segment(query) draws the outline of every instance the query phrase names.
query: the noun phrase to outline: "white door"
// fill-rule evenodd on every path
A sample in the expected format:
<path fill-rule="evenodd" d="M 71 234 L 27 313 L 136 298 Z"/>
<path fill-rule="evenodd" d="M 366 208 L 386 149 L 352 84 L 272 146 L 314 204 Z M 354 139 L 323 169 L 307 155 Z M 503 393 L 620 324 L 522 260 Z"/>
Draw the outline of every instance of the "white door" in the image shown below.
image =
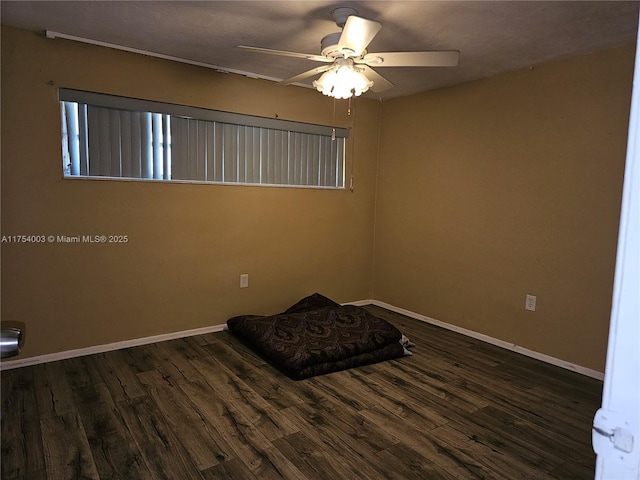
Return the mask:
<path fill-rule="evenodd" d="M 595 476 L 596 480 L 640 480 L 640 163 L 638 158 L 640 154 L 640 35 L 637 46 L 624 183 L 609 337 L 602 404 L 594 418 L 592 437 L 593 447 L 597 455 L 597 460 Z"/>

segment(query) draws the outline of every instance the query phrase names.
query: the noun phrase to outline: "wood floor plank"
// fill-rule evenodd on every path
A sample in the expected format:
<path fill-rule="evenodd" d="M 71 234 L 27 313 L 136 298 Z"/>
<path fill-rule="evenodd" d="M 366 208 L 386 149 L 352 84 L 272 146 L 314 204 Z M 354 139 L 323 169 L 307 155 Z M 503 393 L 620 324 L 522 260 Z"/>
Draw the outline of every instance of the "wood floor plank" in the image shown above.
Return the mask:
<path fill-rule="evenodd" d="M 207 382 L 223 396 L 236 400 L 236 406 L 246 418 L 262 431 L 270 441 L 298 431 L 298 429 L 265 400 L 237 377 L 224 371 L 217 359 L 207 357 L 203 359 L 192 360 L 193 365 L 201 372 Z"/>
<path fill-rule="evenodd" d="M 421 384 L 417 383 L 413 385 L 408 382 L 406 378 L 399 377 L 395 372 L 391 375 L 383 375 L 378 372 L 371 373 L 371 376 L 374 380 L 391 387 L 396 385 L 399 391 L 403 392 L 405 396 L 405 409 L 399 411 L 389 410 L 393 414 L 402 418 L 415 420 L 415 426 L 419 426 L 425 430 L 430 430 L 440 425 L 453 421 L 459 421 L 463 422 L 468 421 L 479 408 L 471 412 L 452 406 L 448 399 L 438 394 L 434 394 L 427 389 L 423 389 Z M 412 413 L 414 411 L 421 412 L 417 415 Z"/>
<path fill-rule="evenodd" d="M 189 383 L 180 383 L 180 389 L 184 391 L 210 425 L 220 433 L 224 442 L 247 467 L 257 478 L 280 478 L 279 469 L 295 471 L 295 466 L 273 451 L 272 443 L 267 439 L 263 433 L 238 410 L 235 398 L 220 397 L 211 394 L 216 389 L 204 381 Z"/>
<path fill-rule="evenodd" d="M 569 461 L 564 463 L 549 474 L 556 480 L 564 480 L 568 479 L 575 480 L 593 480 L 595 476 L 595 470 L 592 466 L 588 466 L 577 462 Z"/>
<path fill-rule="evenodd" d="M 271 447 L 264 451 L 262 461 L 251 471 L 258 479 L 272 480 L 280 479 L 303 480 L 308 479 L 282 452 L 275 447 Z"/>
<path fill-rule="evenodd" d="M 67 380 L 72 390 L 90 385 L 95 385 L 104 382 L 96 367 L 94 356 L 83 356 L 69 359 L 62 362 Z"/>
<path fill-rule="evenodd" d="M 473 423 L 488 429 L 497 429 L 503 435 L 520 435 L 529 442 L 552 457 L 559 456 L 564 459 L 577 461 L 591 467 L 595 465 L 595 456 L 591 447 L 591 435 L 574 436 L 572 431 L 564 431 L 561 424 L 547 422 L 539 416 L 507 408 L 501 408 L 494 404 L 473 415 Z"/>
<path fill-rule="evenodd" d="M 306 429 L 274 441 L 274 445 L 282 452 L 309 478 L 332 478 L 341 479 L 360 478 L 375 479 L 379 478 L 379 473 L 372 470 L 366 460 L 352 457 L 347 461 L 343 456 L 345 443 L 322 435 L 318 435 L 316 431 Z"/>
<path fill-rule="evenodd" d="M 245 480 L 259 480 L 247 467 L 238 457 L 224 461 L 215 466 L 201 472 L 202 475 L 205 480 L 236 480 L 240 479 Z"/>
<path fill-rule="evenodd" d="M 34 369 L 34 380 L 36 384 L 36 391 L 38 402 L 38 409 L 40 418 L 47 418 L 54 417 L 74 412 L 76 409 L 71 388 L 67 378 L 63 363 L 58 361 L 44 364 L 37 365 Z"/>
<path fill-rule="evenodd" d="M 200 346 L 205 346 L 217 342 L 221 332 L 212 332 L 207 334 L 197 335 L 190 338 Z"/>
<path fill-rule="evenodd" d="M 486 470 L 470 456 L 438 441 L 437 436 L 433 434 L 439 427 L 433 430 L 425 431 L 400 421 L 388 412 L 376 407 L 362 412 L 365 417 L 381 429 L 392 434 L 400 440 L 400 444 L 405 445 L 419 452 L 443 470 L 461 479 L 476 479 L 493 478 L 486 475 Z"/>
<path fill-rule="evenodd" d="M 498 432 L 480 426 L 472 422 L 468 422 L 463 425 L 456 422 L 449 422 L 448 426 L 469 437 L 472 441 L 486 446 L 495 452 L 499 452 L 501 456 L 508 456 L 510 464 L 515 460 L 520 463 L 535 470 L 546 473 L 558 467 L 563 463 L 562 459 L 551 452 L 542 451 L 530 442 L 522 441 L 518 441 L 517 435 L 511 435 L 507 432 Z"/>
<path fill-rule="evenodd" d="M 304 418 L 306 422 L 312 425 L 329 425 L 335 429 L 339 429 L 341 433 L 349 437 L 351 441 L 364 445 L 372 452 L 382 450 L 398 443 L 398 439 L 388 432 L 377 429 L 359 413 L 379 403 L 372 397 L 370 402 L 364 401 L 361 395 L 359 401 L 355 396 L 351 402 L 343 402 L 346 394 L 335 396 L 339 389 L 337 385 L 333 388 L 327 389 L 329 378 L 335 378 L 336 374 L 344 375 L 348 372 L 337 372 L 323 379 L 319 377 L 312 381 L 307 382 L 303 393 L 308 401 L 302 404 L 294 406 L 286 411 L 295 411 Z"/>
<path fill-rule="evenodd" d="M 345 397 L 349 397 L 354 410 L 366 409 L 370 404 L 383 404 L 388 405 L 393 402 L 387 398 L 387 393 L 380 388 L 374 389 L 379 384 L 369 383 L 367 379 L 360 380 L 362 376 L 354 380 L 354 370 L 346 370 L 348 371 L 336 372 L 330 375 L 317 377 L 313 383 L 325 392 L 330 393 L 333 398 L 340 402 L 344 401 Z"/>
<path fill-rule="evenodd" d="M 202 476 L 184 447 L 182 442 L 174 433 L 171 427 L 148 396 L 143 396 L 119 402 L 118 407 L 146 466 L 152 474 L 154 479 L 163 480 L 183 479 L 188 480 L 201 480 Z"/>
<path fill-rule="evenodd" d="M 403 444 L 398 444 L 376 453 L 376 454 L 387 467 L 386 471 L 389 479 L 398 480 L 426 479 L 455 480 L 460 478 L 449 473 L 434 463 L 429 460 L 414 449 Z"/>
<path fill-rule="evenodd" d="M 469 422 L 462 424 L 458 422 L 451 422 L 450 425 L 460 430 L 477 435 L 490 436 L 495 436 L 501 439 L 491 442 L 496 444 L 500 441 L 505 445 L 506 449 L 517 448 L 514 451 L 516 456 L 527 456 L 532 455 L 535 463 L 536 457 L 543 464 L 542 469 L 549 470 L 558 466 L 566 460 L 566 456 L 563 452 L 563 439 L 554 434 L 552 439 L 547 432 L 542 432 L 537 426 L 519 418 L 514 417 L 493 407 L 489 406 L 475 413 Z"/>
<path fill-rule="evenodd" d="M 200 379 L 201 375 L 197 368 L 192 365 L 189 358 L 185 354 L 183 346 L 175 342 L 160 342 L 147 347 L 154 360 L 159 365 L 155 369 L 165 372 L 165 374 L 171 377 L 174 382 L 182 381 L 187 382 L 196 381 Z"/>
<path fill-rule="evenodd" d="M 336 452 L 326 452 L 319 443 L 317 443 L 303 432 L 298 432 L 278 439 L 273 442 L 274 446 L 294 464 L 306 478 L 318 478 L 322 476 L 326 476 L 330 478 L 350 478 L 352 473 L 342 465 L 339 464 L 339 457 Z"/>
<path fill-rule="evenodd" d="M 599 388 L 601 381 L 567 369 L 563 369 L 536 359 L 522 355 L 516 352 L 500 348 L 493 345 L 482 342 L 471 347 L 473 351 L 480 351 L 501 359 L 501 366 L 499 370 L 508 371 L 517 377 L 525 376 L 533 378 L 536 382 L 555 386 L 568 392 L 574 391 L 581 397 L 596 401 L 600 400 Z"/>
<path fill-rule="evenodd" d="M 398 388 L 392 378 L 382 372 L 374 372 L 368 375 L 361 374 L 355 370 L 352 374 L 353 381 L 362 383 L 372 391 L 372 397 L 376 399 L 376 403 L 382 408 L 402 419 L 402 420 L 426 431 L 431 430 L 436 427 L 445 424 L 451 420 L 441 415 L 435 408 L 426 408 L 424 403 L 407 395 L 402 388 Z M 380 401 L 381 398 L 387 401 Z"/>
<path fill-rule="evenodd" d="M 251 388 L 261 395 L 266 401 L 280 409 L 304 402 L 304 399 L 299 396 L 295 393 L 295 389 L 287 389 L 282 386 L 291 383 L 288 379 L 272 375 L 265 375 L 261 370 L 257 369 L 255 363 L 248 361 L 246 355 L 243 355 L 236 350 L 232 348 L 225 342 L 216 342 L 205 346 L 206 350 L 215 358 L 226 358 L 222 366 L 226 368 L 244 382 L 251 385 Z"/>
<path fill-rule="evenodd" d="M 369 405 L 368 401 L 364 400 L 362 396 L 352 396 L 337 384 L 334 379 L 341 376 L 346 372 L 336 372 L 336 373 L 326 376 L 315 377 L 307 380 L 308 383 L 317 387 L 325 395 L 329 395 L 332 401 L 338 404 L 346 405 L 355 411 L 363 410 Z"/>
<path fill-rule="evenodd" d="M 112 351 L 104 353 L 97 354 L 93 357 L 95 365 L 115 402 L 119 402 L 144 396 L 145 392 L 142 386 L 136 376 L 127 363 L 121 351 Z"/>
<path fill-rule="evenodd" d="M 240 341 L 228 331 L 223 331 L 215 334 L 215 341 L 211 342 L 212 344 L 219 343 L 224 343 L 237 351 L 247 358 L 248 362 L 249 361 L 258 367 L 261 366 L 268 365 L 265 359 L 259 354 L 254 351 L 244 343 Z"/>
<path fill-rule="evenodd" d="M 341 429 L 336 428 L 334 424 L 327 422 L 320 416 L 310 416 L 305 412 L 301 411 L 300 406 L 295 406 L 287 408 L 287 414 L 292 418 L 296 418 L 302 431 L 315 438 L 320 442 L 331 445 L 331 450 L 336 451 L 356 470 L 349 478 L 365 478 L 369 480 L 382 480 L 388 478 L 387 468 L 380 468 L 375 455 L 379 450 L 370 446 L 365 442 L 354 441 L 352 437 Z M 319 478 L 327 478 L 323 476 Z"/>
<path fill-rule="evenodd" d="M 134 374 L 142 373 L 155 370 L 161 365 L 161 362 L 153 352 L 156 347 L 152 344 L 150 345 L 144 345 L 126 348 L 121 350 L 123 358 Z"/>
<path fill-rule="evenodd" d="M 421 397 L 437 398 L 447 402 L 453 408 L 466 412 L 473 412 L 490 404 L 488 399 L 458 387 L 451 382 L 443 382 L 434 378 L 425 371 L 425 367 L 412 363 L 402 363 L 398 362 L 389 364 L 389 368 L 393 370 L 393 374 L 387 377 L 387 381 L 391 381 L 399 388 L 404 388 L 413 391 Z"/>
<path fill-rule="evenodd" d="M 2 442 L 0 468 L 1 478 L 6 480 L 23 478 L 36 479 L 46 478 L 40 419 L 33 376 L 34 369 L 24 368 L 3 372 L 1 376 L 1 397 L 2 401 L 1 430 L 0 437 Z"/>
<path fill-rule="evenodd" d="M 551 409 L 564 419 L 576 429 L 591 434 L 591 423 L 595 413 L 592 409 L 593 401 L 582 398 L 576 398 L 568 392 L 551 387 L 547 385 L 540 385 L 527 390 L 527 394 L 531 397 L 532 402 L 546 409 Z"/>
<path fill-rule="evenodd" d="M 440 372 L 443 380 L 454 385 L 460 389 L 485 399 L 494 404 L 498 402 L 501 408 L 515 414 L 526 415 L 529 420 L 533 417 L 537 419 L 541 427 L 549 428 L 554 431 L 556 425 L 562 425 L 566 428 L 565 421 L 572 416 L 571 408 L 565 409 L 564 413 L 557 412 L 552 408 L 547 408 L 538 400 L 533 401 L 533 396 L 528 393 L 530 389 L 511 381 L 511 378 L 500 375 L 496 368 L 483 370 L 467 368 L 448 363 L 444 359 L 431 358 L 428 363 L 433 368 Z M 585 408 L 595 410 L 599 402 L 593 402 L 593 400 L 583 399 L 587 403 Z M 569 425 L 571 431 L 567 434 L 578 436 L 583 433 Z M 585 422 L 586 429 L 590 431 L 590 422 Z M 596 385 L 596 389 L 601 388 Z M 573 402 L 568 404 L 573 406 Z"/>
<path fill-rule="evenodd" d="M 95 462 L 101 478 L 126 479 L 135 480 L 153 478 L 143 460 L 137 447 L 130 437 L 129 432 L 105 384 L 97 384 L 75 389 L 74 393 L 88 442 Z"/>
<path fill-rule="evenodd" d="M 171 383 L 170 378 L 163 377 L 156 370 L 138 374 L 138 376 L 146 387 L 155 404 L 186 449 L 189 455 L 199 470 L 205 470 L 229 459 L 232 455 L 231 451 L 226 451 L 219 433 L 204 419 L 202 415 L 179 387 Z"/>
<path fill-rule="evenodd" d="M 186 338 L 180 338 L 163 342 L 160 344 L 169 348 L 171 352 L 182 358 L 189 360 L 205 357 L 209 355 L 208 351 L 200 346 L 197 342 L 193 342 L 191 336 Z"/>
<path fill-rule="evenodd" d="M 44 418 L 41 422 L 44 454 L 47 476 L 48 480 L 70 479 L 99 480 L 100 478 L 79 414 L 74 412 L 54 417 Z"/>
<path fill-rule="evenodd" d="M 460 453 L 472 458 L 484 468 L 490 478 L 509 480 L 516 478 L 523 478 L 541 480 L 551 480 L 551 476 L 545 472 L 522 463 L 519 458 L 507 457 L 502 449 L 498 449 L 486 444 L 479 438 L 472 434 L 463 433 L 449 425 L 445 425 L 435 429 L 431 433 L 438 443 L 445 443 Z"/>
<path fill-rule="evenodd" d="M 341 433 L 350 439 L 349 441 L 363 445 L 371 452 L 376 452 L 388 448 L 393 445 L 399 443 L 399 439 L 392 433 L 378 429 L 367 417 L 360 412 L 346 407 L 341 408 L 338 404 L 334 407 L 328 409 L 324 408 L 322 409 L 312 408 L 304 404 L 288 408 L 287 411 L 294 410 L 310 425 L 323 425 L 333 429 L 340 429 Z"/>
<path fill-rule="evenodd" d="M 528 395 L 526 390 L 520 390 L 509 385 L 502 388 L 491 388 L 487 386 L 491 380 L 483 380 L 484 376 L 472 380 L 472 374 L 468 373 L 466 377 L 464 387 L 479 394 L 492 399 L 492 406 L 496 408 L 497 412 L 502 412 L 523 420 L 537 427 L 540 434 L 549 437 L 549 444 L 558 446 L 562 452 L 570 457 L 577 453 L 579 457 L 584 457 L 584 453 L 581 447 L 586 440 L 584 432 L 565 422 L 565 419 L 558 415 L 551 409 L 546 409 L 535 402 Z M 593 408 L 594 412 L 599 407 L 594 404 Z"/>

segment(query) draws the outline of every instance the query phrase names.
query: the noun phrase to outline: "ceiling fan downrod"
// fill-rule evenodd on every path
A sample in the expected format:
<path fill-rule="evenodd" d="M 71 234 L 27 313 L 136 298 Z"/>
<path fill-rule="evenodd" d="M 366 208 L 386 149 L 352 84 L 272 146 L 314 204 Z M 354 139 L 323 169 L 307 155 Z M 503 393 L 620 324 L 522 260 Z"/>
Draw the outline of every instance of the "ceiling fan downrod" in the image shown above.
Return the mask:
<path fill-rule="evenodd" d="M 331 11 L 332 16 L 335 22 L 338 27 L 343 28 L 349 16 L 354 15 L 358 15 L 358 11 L 350 7 L 338 7 Z"/>

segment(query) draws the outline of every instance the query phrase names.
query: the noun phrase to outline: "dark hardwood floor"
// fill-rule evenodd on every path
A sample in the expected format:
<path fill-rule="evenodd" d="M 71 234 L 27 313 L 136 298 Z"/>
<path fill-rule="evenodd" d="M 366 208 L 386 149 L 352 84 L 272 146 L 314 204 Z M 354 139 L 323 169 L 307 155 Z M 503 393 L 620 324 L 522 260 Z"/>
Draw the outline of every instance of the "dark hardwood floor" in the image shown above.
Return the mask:
<path fill-rule="evenodd" d="M 176 480 L 199 479 L 399 479 L 593 479 L 595 457 L 590 446 L 591 419 L 600 402 L 603 383 L 376 307 L 366 307 L 392 322 L 416 343 L 413 356 L 296 382 L 288 379 L 242 345 L 228 332 L 209 334 L 2 372 L 2 479 L 167 479 Z"/>

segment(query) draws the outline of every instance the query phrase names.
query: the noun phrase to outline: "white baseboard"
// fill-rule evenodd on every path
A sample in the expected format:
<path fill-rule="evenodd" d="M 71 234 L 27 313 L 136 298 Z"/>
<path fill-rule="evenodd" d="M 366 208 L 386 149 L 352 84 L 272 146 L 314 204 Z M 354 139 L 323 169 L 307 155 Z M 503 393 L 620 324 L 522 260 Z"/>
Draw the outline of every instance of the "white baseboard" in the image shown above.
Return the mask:
<path fill-rule="evenodd" d="M 362 300 L 348 303 L 348 304 L 360 306 L 372 304 L 386 309 L 472 338 L 513 351 L 538 360 L 600 380 L 604 380 L 604 373 L 564 361 L 517 345 L 457 326 L 450 324 L 407 310 L 376 300 Z M 12 360 L 5 360 L 0 363 L 0 371 L 83 356 L 180 338 L 222 331 L 227 329 L 226 324 L 218 325 L 170 333 L 78 349 L 70 350 L 44 355 Z"/>
<path fill-rule="evenodd" d="M 226 324 L 218 325 L 146 337 L 100 345 L 78 349 L 64 351 L 21 359 L 9 360 L 3 360 L 0 364 L 0 371 L 72 358 L 99 353 L 116 350 L 170 340 L 209 333 L 218 332 L 228 329 Z"/>
<path fill-rule="evenodd" d="M 447 323 L 376 300 L 362 300 L 355 302 L 350 302 L 350 304 L 361 306 L 372 304 L 403 315 L 470 337 L 508 350 L 513 351 L 538 360 L 600 380 L 604 380 L 604 373 L 578 365 L 541 353 L 533 351 L 515 344 L 491 337 L 480 333 Z"/>

